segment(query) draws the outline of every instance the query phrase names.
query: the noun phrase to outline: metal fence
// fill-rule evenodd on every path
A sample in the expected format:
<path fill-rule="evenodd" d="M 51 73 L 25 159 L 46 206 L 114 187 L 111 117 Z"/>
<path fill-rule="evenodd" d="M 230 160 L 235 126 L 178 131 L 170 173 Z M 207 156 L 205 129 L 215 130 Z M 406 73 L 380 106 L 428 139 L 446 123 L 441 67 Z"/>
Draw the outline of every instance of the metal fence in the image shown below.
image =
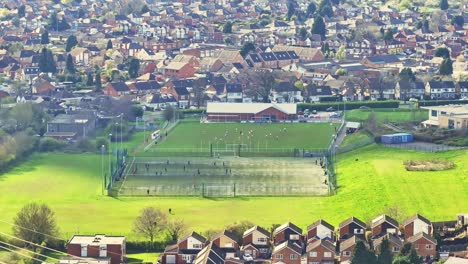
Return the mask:
<path fill-rule="evenodd" d="M 233 183 L 229 184 L 201 184 L 197 185 L 191 184 L 160 184 L 143 187 L 130 187 L 122 186 L 117 196 L 191 196 L 214 197 L 229 197 L 252 196 L 325 196 L 329 194 L 327 187 L 309 186 L 297 184 L 269 184 L 265 183 L 261 184 L 245 184 Z"/>
<path fill-rule="evenodd" d="M 343 147 L 339 147 L 336 152 L 338 154 L 340 154 L 351 151 L 358 148 L 374 143 L 376 141 L 372 138 L 367 138 L 349 145 Z"/>
<path fill-rule="evenodd" d="M 414 142 L 412 143 L 392 144 L 381 144 L 381 145 L 386 147 L 397 148 L 413 150 L 427 152 L 435 153 L 436 152 L 448 151 L 452 150 L 461 149 L 460 147 L 456 147 L 444 145 L 440 145 L 431 143 L 421 142 Z"/>

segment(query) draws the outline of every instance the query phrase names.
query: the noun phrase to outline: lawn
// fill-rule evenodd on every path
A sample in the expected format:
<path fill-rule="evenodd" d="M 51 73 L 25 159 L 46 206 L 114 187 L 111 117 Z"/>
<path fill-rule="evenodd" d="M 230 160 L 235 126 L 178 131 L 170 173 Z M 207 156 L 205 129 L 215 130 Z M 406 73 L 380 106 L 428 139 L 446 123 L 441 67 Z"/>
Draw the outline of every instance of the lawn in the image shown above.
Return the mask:
<path fill-rule="evenodd" d="M 428 114 L 427 110 L 420 109 L 416 109 L 412 111 L 411 109 L 355 109 L 346 112 L 345 116 L 347 121 L 352 121 L 359 122 L 366 121 L 371 113 L 375 113 L 376 117 L 378 123 L 391 122 L 395 123 L 410 122 L 420 122 L 424 120 L 428 119 Z"/>
<path fill-rule="evenodd" d="M 161 143 L 155 146 L 155 148 L 166 149 L 192 149 L 209 148 L 210 144 L 217 148 L 222 148 L 241 144 L 247 147 L 255 149 L 262 148 L 302 148 L 311 149 L 328 147 L 331 135 L 334 131 L 334 126 L 338 127 L 339 124 L 330 125 L 330 123 L 296 123 L 292 124 L 272 123 L 271 124 L 211 123 L 207 124 L 196 121 L 182 121 Z"/>
<path fill-rule="evenodd" d="M 276 223 L 291 221 L 303 228 L 319 218 L 323 218 L 336 225 L 341 221 L 353 215 L 367 221 L 381 213 L 389 206 L 398 205 L 406 216 L 419 212 L 434 221 L 453 220 L 457 213 L 468 211 L 468 150 L 463 150 L 441 153 L 426 153 L 397 149 L 389 149 L 379 146 L 372 145 L 339 156 L 338 168 L 338 194 L 330 197 L 251 197 L 216 199 L 205 199 L 197 197 L 163 197 L 123 198 L 117 199 L 101 196 L 100 177 L 101 163 L 99 155 L 83 154 L 79 155 L 67 154 L 37 154 L 21 165 L 0 177 L 0 220 L 10 222 L 23 205 L 33 201 L 47 203 L 55 211 L 62 237 L 68 239 L 74 234 L 90 234 L 103 233 L 113 235 L 127 235 L 129 240 L 139 239 L 132 231 L 132 222 L 143 207 L 154 206 L 166 211 L 171 207 L 173 212 L 170 218 L 183 218 L 193 230 L 220 229 L 234 221 L 247 220 L 266 227 Z M 410 159 L 450 159 L 457 166 L 451 170 L 440 172 L 408 172 L 404 169 L 403 162 Z M 11 232 L 11 226 L 0 221 L 0 231 Z"/>
<path fill-rule="evenodd" d="M 362 130 L 351 134 L 345 136 L 345 137 L 341 145 L 339 146 L 343 148 L 357 143 L 362 142 L 370 138 L 371 136 L 366 132 Z"/>

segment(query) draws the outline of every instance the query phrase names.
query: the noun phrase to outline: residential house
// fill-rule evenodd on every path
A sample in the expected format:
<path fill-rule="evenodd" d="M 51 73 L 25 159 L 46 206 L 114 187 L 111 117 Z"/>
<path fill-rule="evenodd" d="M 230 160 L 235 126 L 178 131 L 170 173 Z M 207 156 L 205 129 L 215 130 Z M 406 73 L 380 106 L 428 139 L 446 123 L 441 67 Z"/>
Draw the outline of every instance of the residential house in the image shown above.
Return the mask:
<path fill-rule="evenodd" d="M 273 234 L 273 240 L 275 245 L 277 245 L 284 242 L 285 241 L 294 241 L 301 242 L 302 240 L 302 229 L 301 229 L 295 225 L 289 222 L 288 222 L 284 224 L 275 229 L 274 233 Z"/>
<path fill-rule="evenodd" d="M 225 264 L 225 260 L 230 258 L 228 258 L 224 256 L 222 251 L 221 250 L 215 243 L 211 242 L 198 253 L 194 259 L 193 262 L 183 262 L 183 263 L 204 264 Z"/>
<path fill-rule="evenodd" d="M 164 93 L 171 94 L 175 97 L 178 102 L 179 108 L 188 108 L 190 105 L 190 93 L 187 88 L 188 87 L 180 86 L 171 86 L 169 87 L 164 87 L 161 89 L 161 93 Z"/>
<path fill-rule="evenodd" d="M 329 240 L 333 242 L 335 238 L 334 226 L 333 226 L 324 220 L 320 219 L 307 227 L 307 237 L 308 243 L 312 240 Z"/>
<path fill-rule="evenodd" d="M 74 256 L 87 258 L 88 257 L 98 259 L 106 260 L 110 259 L 110 264 L 118 264 L 122 263 L 126 261 L 126 238 L 123 236 L 116 236 L 96 235 L 92 236 L 82 235 L 75 235 L 68 241 L 67 246 L 67 254 Z"/>
<path fill-rule="evenodd" d="M 318 240 L 312 241 L 308 243 L 306 248 L 307 260 L 308 264 L 335 264 L 336 250 L 335 245 L 327 239 L 320 239 Z"/>
<path fill-rule="evenodd" d="M 90 62 L 92 55 L 91 57 L 91 53 L 87 48 L 81 47 L 74 47 L 70 52 L 71 55 L 73 59 L 76 64 L 88 65 Z"/>
<path fill-rule="evenodd" d="M 242 85 L 238 83 L 230 83 L 226 84 L 226 98 L 227 102 L 233 103 L 237 103 L 242 102 L 243 94 Z"/>
<path fill-rule="evenodd" d="M 238 257 L 237 253 L 239 250 L 239 246 L 237 240 L 237 238 L 230 232 L 226 230 L 224 230 L 224 231 L 216 235 L 212 238 L 212 243 L 216 245 L 220 250 L 225 259 L 229 259 Z"/>
<path fill-rule="evenodd" d="M 426 83 L 425 90 L 426 95 L 430 97 L 432 99 L 455 99 L 457 96 L 455 85 L 453 81 L 430 81 Z"/>
<path fill-rule="evenodd" d="M 330 86 L 324 85 L 326 86 L 318 86 L 311 84 L 306 87 L 306 89 L 307 99 L 311 102 L 320 102 L 320 100 L 321 98 L 330 97 L 332 96 L 332 92 Z"/>
<path fill-rule="evenodd" d="M 35 94 L 46 95 L 50 93 L 56 88 L 55 86 L 50 79 L 45 76 L 38 76 L 40 77 L 35 77 L 32 81 L 31 85 L 32 93 Z"/>
<path fill-rule="evenodd" d="M 241 251 L 243 255 L 250 255 L 254 259 L 259 258 L 266 259 L 270 257 L 271 253 L 270 247 L 271 243 L 270 242 L 270 238 L 271 234 L 266 230 L 259 226 L 255 226 L 244 232 L 243 237 L 243 241 Z"/>
<path fill-rule="evenodd" d="M 84 113 L 70 114 L 60 114 L 56 116 L 51 120 L 47 122 L 46 131 L 44 136 L 49 137 L 60 139 L 73 139 L 79 137 L 86 137 L 93 133 L 95 129 L 95 119 L 93 114 L 88 112 L 82 112 Z"/>
<path fill-rule="evenodd" d="M 363 239 L 360 237 L 353 235 L 355 236 L 350 237 L 345 240 L 341 240 L 341 242 L 339 246 L 339 258 L 341 263 L 352 259 L 355 246 L 358 241 L 363 241 L 366 245 L 366 247 L 368 247 L 367 243 L 365 243 Z"/>
<path fill-rule="evenodd" d="M 302 246 L 296 241 L 291 240 L 287 240 L 283 242 L 274 246 L 273 250 L 272 255 L 271 263 L 286 264 L 301 264 L 302 248 Z"/>
<path fill-rule="evenodd" d="M 457 88 L 457 92 L 462 99 L 468 98 L 468 81 L 461 81 L 456 84 Z"/>
<path fill-rule="evenodd" d="M 429 220 L 422 216 L 418 214 L 415 214 L 407 219 L 403 222 L 402 227 L 404 231 L 404 238 L 407 239 L 412 236 L 421 232 L 423 232 L 429 235 L 433 235 L 433 226 L 430 220 Z"/>
<path fill-rule="evenodd" d="M 164 109 L 168 106 L 177 107 L 178 103 L 176 99 L 172 94 L 167 94 L 156 93 L 146 96 L 146 103 L 143 104 L 147 107 L 149 107 L 155 109 Z"/>
<path fill-rule="evenodd" d="M 399 100 L 403 100 L 406 101 L 410 99 L 410 98 L 423 99 L 423 98 L 425 94 L 425 86 L 423 82 L 419 81 L 403 80 L 401 80 L 396 83 L 395 90 L 395 98 Z"/>
<path fill-rule="evenodd" d="M 115 97 L 119 96 L 126 95 L 130 94 L 130 89 L 125 82 L 114 82 L 112 83 L 108 83 L 104 89 L 104 94 L 109 95 Z"/>
<path fill-rule="evenodd" d="M 206 246 L 207 240 L 196 232 L 193 232 L 188 235 L 180 239 L 176 244 L 167 246 L 164 251 L 160 256 L 158 262 L 162 264 L 184 264 L 193 263 L 197 256 L 202 250 Z"/>
<path fill-rule="evenodd" d="M 180 78 L 178 79 L 193 77 L 196 71 L 196 69 L 188 63 L 184 62 L 169 62 L 168 65 L 164 65 L 162 68 L 163 73 L 166 77 L 173 78 Z"/>
<path fill-rule="evenodd" d="M 372 238 L 377 238 L 386 234 L 394 234 L 398 235 L 399 231 L 399 226 L 397 221 L 390 217 L 386 215 L 381 215 L 372 220 L 371 225 Z"/>
<path fill-rule="evenodd" d="M 318 62 L 322 61 L 326 58 L 325 57 L 321 51 L 321 50 L 316 48 L 302 47 L 297 46 L 279 45 L 275 45 L 272 49 L 273 52 L 290 51 L 296 52 L 295 53 L 298 58 L 299 62 L 305 63 L 312 62 Z"/>
<path fill-rule="evenodd" d="M 283 102 L 289 103 L 298 101 L 302 101 L 301 90 L 294 85 L 294 83 L 287 81 L 283 81 L 276 84 L 276 85 L 271 91 L 271 100 L 274 102 L 285 103 Z"/>
<path fill-rule="evenodd" d="M 132 92 L 140 94 L 151 93 L 152 93 L 156 92 L 160 90 L 161 86 L 158 82 L 154 81 L 139 81 L 132 83 L 129 85 L 128 86 L 131 91 Z"/>
<path fill-rule="evenodd" d="M 412 244 L 418 255 L 419 256 L 427 260 L 431 260 L 437 257 L 436 252 L 437 242 L 434 238 L 427 234 L 423 232 L 421 232 L 405 240 L 407 241 L 407 242 Z"/>
<path fill-rule="evenodd" d="M 380 255 L 380 250 L 382 242 L 387 239 L 390 252 L 393 256 L 399 253 L 403 246 L 403 242 L 398 236 L 391 234 L 386 234 L 372 241 L 372 245 L 375 253 Z"/>
<path fill-rule="evenodd" d="M 344 221 L 339 224 L 339 226 L 340 240 L 344 240 L 349 238 L 353 236 L 357 236 L 361 238 L 364 238 L 366 228 L 366 224 L 357 218 L 355 217 L 351 217 Z"/>

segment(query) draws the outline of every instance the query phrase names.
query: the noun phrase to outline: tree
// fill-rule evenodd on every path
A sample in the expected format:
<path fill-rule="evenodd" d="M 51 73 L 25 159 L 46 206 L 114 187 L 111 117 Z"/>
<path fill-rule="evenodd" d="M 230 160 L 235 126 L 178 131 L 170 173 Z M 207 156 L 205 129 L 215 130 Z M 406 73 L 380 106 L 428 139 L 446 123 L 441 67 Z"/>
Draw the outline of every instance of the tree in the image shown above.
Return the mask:
<path fill-rule="evenodd" d="M 160 210 L 156 208 L 152 207 L 146 207 L 141 211 L 140 215 L 136 218 L 134 222 L 134 226 L 133 231 L 149 239 L 152 248 L 155 236 L 165 230 L 167 226 L 167 215 Z"/>
<path fill-rule="evenodd" d="M 276 84 L 275 78 L 272 72 L 266 71 L 267 72 L 262 72 L 258 73 L 253 76 L 255 80 L 255 81 L 260 82 L 259 83 L 252 86 L 252 90 L 257 98 L 261 98 L 262 102 L 266 103 L 270 102 L 270 95 L 271 91 L 274 87 Z"/>
<path fill-rule="evenodd" d="M 25 17 L 25 5 L 20 5 L 18 8 L 18 17 L 20 18 Z"/>
<path fill-rule="evenodd" d="M 169 238 L 172 242 L 176 242 L 187 230 L 187 226 L 185 222 L 181 219 L 176 219 L 168 222 L 167 230 Z"/>
<path fill-rule="evenodd" d="M 329 0 L 322 0 L 319 5 L 318 9 L 318 13 L 323 17 L 328 16 L 328 17 L 332 17 L 333 15 L 333 10 L 331 6 L 331 4 Z"/>
<path fill-rule="evenodd" d="M 131 112 L 133 117 L 136 117 L 141 118 L 143 116 L 144 112 L 143 108 L 141 106 L 133 105 L 131 108 Z"/>
<path fill-rule="evenodd" d="M 146 4 L 144 5 L 143 6 L 141 10 L 141 14 L 143 14 L 149 12 L 150 10 Z"/>
<path fill-rule="evenodd" d="M 166 121 L 170 121 L 174 119 L 175 115 L 175 110 L 172 106 L 168 106 L 164 109 L 163 114 L 163 119 Z"/>
<path fill-rule="evenodd" d="M 310 17 L 315 13 L 317 8 L 314 2 L 311 1 L 308 5 L 307 10 L 307 16 Z"/>
<path fill-rule="evenodd" d="M 250 42 L 246 42 L 242 47 L 240 51 L 240 53 L 243 57 L 247 56 L 247 55 L 250 51 L 254 51 L 255 50 L 255 46 L 254 43 Z"/>
<path fill-rule="evenodd" d="M 100 91 L 102 89 L 101 78 L 101 73 L 99 72 L 97 72 L 95 76 L 95 89 L 96 91 Z"/>
<path fill-rule="evenodd" d="M 55 242 L 52 237 L 57 237 L 59 232 L 56 223 L 54 212 L 45 204 L 31 203 L 27 204 L 19 211 L 14 220 L 13 232 L 15 236 L 32 243 L 38 244 Z"/>
<path fill-rule="evenodd" d="M 287 9 L 288 7 L 287 14 L 287 20 L 290 21 L 293 16 L 296 12 L 295 7 L 292 1 L 290 1 L 289 3 L 288 1 Z"/>
<path fill-rule="evenodd" d="M 341 76 L 343 76 L 347 74 L 347 70 L 342 68 L 341 68 L 337 70 L 336 70 L 335 74 Z"/>
<path fill-rule="evenodd" d="M 461 27 L 463 27 L 464 23 L 464 17 L 460 15 L 456 15 L 458 16 L 454 16 L 451 21 L 451 24 L 454 25 Z"/>
<path fill-rule="evenodd" d="M 111 40 L 109 39 L 107 43 L 106 50 L 109 50 L 113 48 L 113 45 Z"/>
<path fill-rule="evenodd" d="M 73 74 L 76 72 L 75 67 L 72 56 L 70 55 L 72 54 L 68 54 L 67 56 L 66 63 L 66 69 L 68 73 Z"/>
<path fill-rule="evenodd" d="M 44 47 L 41 51 L 38 61 L 39 67 L 41 72 L 46 72 L 55 73 L 56 71 L 56 66 L 55 62 L 54 57 L 51 51 Z"/>
<path fill-rule="evenodd" d="M 410 261 L 410 263 L 415 264 L 422 264 L 422 262 L 415 249 L 412 247 L 409 255 L 408 256 L 408 257 Z"/>
<path fill-rule="evenodd" d="M 52 12 L 50 16 L 48 22 L 47 27 L 49 30 L 62 31 L 66 30 L 70 28 L 70 25 L 66 22 L 65 18 L 63 18 L 59 21 L 58 17 L 56 12 Z"/>
<path fill-rule="evenodd" d="M 49 44 L 49 34 L 47 30 L 45 30 L 41 35 L 41 44 Z"/>
<path fill-rule="evenodd" d="M 92 72 L 88 72 L 87 75 L 87 77 L 86 86 L 90 87 L 94 85 L 94 81 Z"/>
<path fill-rule="evenodd" d="M 451 75 L 453 72 L 453 67 L 452 62 L 450 58 L 445 58 L 442 62 L 439 68 L 439 74 L 444 75 Z"/>
<path fill-rule="evenodd" d="M 439 5 L 441 10 L 446 10 L 450 7 L 449 6 L 448 0 L 440 0 L 440 4 Z"/>
<path fill-rule="evenodd" d="M 224 24 L 222 32 L 225 33 L 232 33 L 232 27 L 233 23 L 229 21 Z"/>
<path fill-rule="evenodd" d="M 236 222 L 232 224 L 227 226 L 225 229 L 233 234 L 236 239 L 237 237 L 237 241 L 240 245 L 242 243 L 243 233 L 250 228 L 255 225 L 252 222 L 248 221 L 242 221 L 240 222 Z"/>
<path fill-rule="evenodd" d="M 376 263 L 376 259 L 374 254 L 367 249 L 363 241 L 358 241 L 356 244 L 353 254 L 353 257 L 351 261 L 351 264 L 360 264 L 364 263 L 369 264 L 374 264 Z"/>
<path fill-rule="evenodd" d="M 377 263 L 380 264 L 392 264 L 392 255 L 390 251 L 388 239 L 383 239 L 383 240 L 380 246 L 379 251 L 380 253 L 377 258 Z"/>
<path fill-rule="evenodd" d="M 317 34 L 322 36 L 322 38 L 325 38 L 326 32 L 326 28 L 323 17 L 319 15 L 314 20 L 314 24 L 313 24 L 311 33 L 313 34 Z"/>
<path fill-rule="evenodd" d="M 308 33 L 306 28 L 302 27 L 301 27 L 299 31 L 299 36 L 303 39 L 305 39 L 306 38 Z"/>
<path fill-rule="evenodd" d="M 346 58 L 346 54 L 345 47 L 343 44 L 342 46 L 340 46 L 335 55 L 335 58 L 339 60 L 342 60 Z"/>
<path fill-rule="evenodd" d="M 441 48 L 437 48 L 435 52 L 435 56 L 437 57 L 450 58 L 450 52 L 447 48 L 443 47 L 439 47 Z"/>
<path fill-rule="evenodd" d="M 70 52 L 74 46 L 76 46 L 78 43 L 77 39 L 75 35 L 71 35 L 67 38 L 66 45 L 66 52 Z"/>
<path fill-rule="evenodd" d="M 198 109 L 199 108 L 203 106 L 205 102 L 205 91 L 207 83 L 205 78 L 200 78 L 196 80 L 195 80 L 193 84 L 194 102 Z"/>
<path fill-rule="evenodd" d="M 138 77 L 138 73 L 140 68 L 140 61 L 136 58 L 131 58 L 128 65 L 128 73 L 130 78 L 134 78 Z"/>
<path fill-rule="evenodd" d="M 388 28 L 390 29 L 387 29 L 384 35 L 384 40 L 388 41 L 393 40 L 393 33 L 392 29 Z"/>
<path fill-rule="evenodd" d="M 392 264 L 412 264 L 407 256 L 396 256 L 392 262 Z"/>
<path fill-rule="evenodd" d="M 416 79 L 416 77 L 412 71 L 411 68 L 403 68 L 399 74 L 400 81 L 401 80 L 406 80 L 415 81 Z"/>

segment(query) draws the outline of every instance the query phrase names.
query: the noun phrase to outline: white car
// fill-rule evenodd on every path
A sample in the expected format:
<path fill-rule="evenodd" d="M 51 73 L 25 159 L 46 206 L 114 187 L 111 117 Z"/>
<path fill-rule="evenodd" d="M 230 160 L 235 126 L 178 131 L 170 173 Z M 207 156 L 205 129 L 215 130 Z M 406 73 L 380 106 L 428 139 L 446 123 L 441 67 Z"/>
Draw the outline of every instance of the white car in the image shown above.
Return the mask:
<path fill-rule="evenodd" d="M 410 98 L 409 101 L 412 102 L 418 102 L 418 99 L 414 98 Z"/>
<path fill-rule="evenodd" d="M 249 254 L 245 254 L 243 257 L 244 260 L 247 261 L 253 261 L 253 257 Z"/>

